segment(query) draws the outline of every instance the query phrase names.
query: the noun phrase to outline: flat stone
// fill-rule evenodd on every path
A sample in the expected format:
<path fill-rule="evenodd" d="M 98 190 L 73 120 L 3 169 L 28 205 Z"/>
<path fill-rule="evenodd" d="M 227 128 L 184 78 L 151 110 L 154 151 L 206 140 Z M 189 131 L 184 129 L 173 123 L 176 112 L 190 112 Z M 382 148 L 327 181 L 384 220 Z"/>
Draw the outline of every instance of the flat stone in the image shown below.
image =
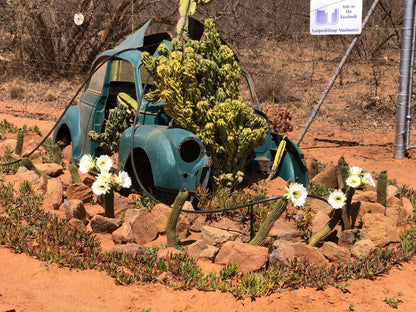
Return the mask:
<path fill-rule="evenodd" d="M 168 219 L 170 214 L 172 210 L 169 206 L 162 204 L 156 204 L 151 211 L 152 216 L 157 220 L 157 224 L 158 232 L 162 234 L 166 234 L 166 228 Z M 186 217 L 181 213 L 179 216 L 176 226 L 176 235 L 178 238 L 183 239 L 187 237 L 189 230 L 190 224 Z"/>
<path fill-rule="evenodd" d="M 400 232 L 396 225 L 391 219 L 387 217 L 383 214 L 377 213 L 368 213 L 363 216 L 363 225 L 362 229 L 370 238 L 374 243 L 376 247 L 383 247 L 390 243 L 395 242 L 400 242 Z"/>
<path fill-rule="evenodd" d="M 328 260 L 319 252 L 318 248 L 314 247 L 307 246 L 305 243 L 296 243 L 292 244 L 292 246 L 294 248 L 295 252 L 295 257 L 306 260 L 308 262 L 312 264 L 319 264 L 324 265 L 328 263 Z"/>
<path fill-rule="evenodd" d="M 310 230 L 314 233 L 318 232 L 320 230 L 327 224 L 330 219 L 330 218 L 327 214 L 323 212 L 318 210 L 316 214 L 314 216 L 311 223 Z"/>
<path fill-rule="evenodd" d="M 98 215 L 95 215 L 91 220 L 90 224 L 93 232 L 96 233 L 110 233 L 110 234 L 120 227 L 123 221 L 124 220 L 113 218 L 109 218 Z"/>
<path fill-rule="evenodd" d="M 230 241 L 234 241 L 237 235 L 235 232 L 231 232 L 226 230 L 215 227 L 209 226 L 203 226 L 201 234 L 201 236 L 204 242 L 208 245 L 219 247 L 225 243 Z"/>
<path fill-rule="evenodd" d="M 61 165 L 54 163 L 39 163 L 41 164 L 36 164 L 36 168 L 42 173 L 51 177 L 56 177 L 62 174 L 63 172 L 63 168 Z"/>
<path fill-rule="evenodd" d="M 345 247 L 351 247 L 356 241 L 370 239 L 370 237 L 361 229 L 356 228 L 358 229 L 352 229 L 340 231 L 338 242 L 339 245 Z"/>
<path fill-rule="evenodd" d="M 206 249 L 209 246 L 201 239 L 200 239 L 191 244 L 187 249 L 187 254 L 193 258 L 197 260 L 202 251 Z"/>
<path fill-rule="evenodd" d="M 377 202 L 377 192 L 375 191 L 370 191 L 360 192 L 356 191 L 353 197 L 353 201 L 362 202 L 378 203 Z"/>
<path fill-rule="evenodd" d="M 119 228 L 112 232 L 112 238 L 114 243 L 116 244 L 120 244 L 133 243 L 135 239 L 133 233 L 132 228 L 129 222 L 124 222 Z"/>
<path fill-rule="evenodd" d="M 288 264 L 289 262 L 290 261 L 294 259 L 295 255 L 295 250 L 292 246 L 293 243 L 288 241 L 282 240 L 276 240 L 273 244 L 273 250 L 270 255 L 269 259 L 272 261 L 276 261 L 280 262 L 284 264 Z"/>
<path fill-rule="evenodd" d="M 138 244 L 144 244 L 148 243 L 152 241 L 157 237 L 158 233 L 158 222 L 148 210 L 144 208 L 140 209 L 130 209 L 126 210 L 124 221 L 129 223 L 132 229 L 134 238 Z"/>
<path fill-rule="evenodd" d="M 207 246 L 207 248 L 203 250 L 202 251 L 199 255 L 198 259 L 207 259 L 213 261 L 218 253 L 219 250 L 220 249 L 214 246 Z"/>
<path fill-rule="evenodd" d="M 267 248 L 258 246 L 254 246 L 238 242 L 232 241 L 228 241 L 222 245 L 215 259 L 215 263 L 226 265 L 229 264 L 237 263 L 240 271 L 244 273 L 256 271 L 264 267 L 267 261 L 269 256 Z"/>
<path fill-rule="evenodd" d="M 58 210 L 60 205 L 62 204 L 63 198 L 63 186 L 61 181 L 60 178 L 51 178 L 53 179 L 49 179 L 47 183 L 47 187 L 46 198 L 50 207 L 55 210 Z"/>
<path fill-rule="evenodd" d="M 351 254 L 356 258 L 368 257 L 370 254 L 375 248 L 375 246 L 371 239 L 364 239 L 356 242 L 351 249 Z"/>
<path fill-rule="evenodd" d="M 86 224 L 86 213 L 83 202 L 81 200 L 75 199 L 67 200 L 65 199 L 63 204 L 60 207 L 60 211 L 64 211 L 66 219 L 69 220 L 73 218 L 77 219 L 83 222 L 83 224 Z"/>
<path fill-rule="evenodd" d="M 78 199 L 82 201 L 84 203 L 91 203 L 94 197 L 92 190 L 92 189 L 83 183 L 73 183 L 68 186 L 65 193 L 68 200 L 73 199 Z"/>
<path fill-rule="evenodd" d="M 346 248 L 339 246 L 333 242 L 324 242 L 322 246 L 319 249 L 320 253 L 326 257 L 328 259 L 333 262 L 337 262 L 339 263 L 346 262 L 350 262 L 351 260 L 351 252 Z"/>
<path fill-rule="evenodd" d="M 269 235 L 272 239 L 273 240 L 277 240 L 296 241 L 296 240 L 299 235 L 299 231 L 298 231 L 294 222 L 289 222 L 281 219 L 277 219 L 270 230 Z"/>
<path fill-rule="evenodd" d="M 146 255 L 147 253 L 146 249 L 144 247 L 137 244 L 131 243 L 126 243 L 128 244 L 116 245 L 113 247 L 113 251 L 117 252 L 130 254 L 135 255 Z"/>

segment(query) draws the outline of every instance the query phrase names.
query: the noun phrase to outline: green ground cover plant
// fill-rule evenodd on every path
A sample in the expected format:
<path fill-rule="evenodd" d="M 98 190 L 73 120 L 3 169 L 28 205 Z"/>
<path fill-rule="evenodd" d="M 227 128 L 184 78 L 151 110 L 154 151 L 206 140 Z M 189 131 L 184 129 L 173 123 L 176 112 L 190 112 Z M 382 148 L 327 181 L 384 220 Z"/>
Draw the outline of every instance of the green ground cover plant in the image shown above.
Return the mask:
<path fill-rule="evenodd" d="M 3 225 L 0 229 L 0 244 L 18 253 L 26 253 L 46 263 L 56 263 L 66 268 L 93 269 L 106 272 L 120 284 L 126 285 L 138 282 L 158 282 L 176 289 L 190 289 L 194 288 L 207 291 L 218 290 L 232 293 L 236 298 L 257 297 L 271 294 L 283 288 L 295 289 L 301 287 L 313 287 L 317 289 L 324 289 L 328 287 L 336 287 L 347 291 L 348 279 L 369 278 L 388 272 L 390 268 L 412 258 L 416 250 L 416 228 L 412 227 L 402 234 L 400 246 L 396 249 L 382 248 L 374 251 L 367 257 L 345 264 L 335 264 L 328 266 L 312 265 L 300 259 L 291 261 L 286 265 L 276 262 L 271 262 L 266 269 L 257 272 L 241 273 L 236 264 L 225 266 L 221 272 L 205 274 L 196 264 L 196 260 L 185 255 L 172 255 L 166 259 L 158 259 L 156 255 L 158 247 L 147 248 L 145 254 L 137 255 L 115 252 L 103 252 L 93 234 L 74 229 L 64 221 L 40 208 L 43 196 L 35 193 L 29 182 L 24 182 L 17 193 L 12 191 L 12 184 L 0 184 L 0 199 L 4 211 L 0 216 L 0 221 Z"/>

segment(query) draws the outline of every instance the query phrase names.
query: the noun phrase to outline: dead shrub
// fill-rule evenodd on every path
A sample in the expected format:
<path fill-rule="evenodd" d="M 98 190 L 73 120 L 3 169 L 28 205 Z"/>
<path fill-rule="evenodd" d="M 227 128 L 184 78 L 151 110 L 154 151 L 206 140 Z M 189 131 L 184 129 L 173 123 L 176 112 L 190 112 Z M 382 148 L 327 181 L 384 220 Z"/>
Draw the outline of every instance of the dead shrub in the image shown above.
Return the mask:
<path fill-rule="evenodd" d="M 9 96 L 12 99 L 20 99 L 18 100 L 24 99 L 24 98 L 26 94 L 26 89 L 19 83 L 20 82 L 16 80 L 10 83 L 9 83 L 7 88 Z"/>
<path fill-rule="evenodd" d="M 287 109 L 282 107 L 275 103 L 262 103 L 261 108 L 267 117 L 272 131 L 277 133 L 282 134 L 293 131 L 292 117 L 292 113 Z"/>
<path fill-rule="evenodd" d="M 56 94 L 57 93 L 51 90 L 48 90 L 45 95 L 45 100 L 48 101 L 55 101 L 57 99 Z"/>

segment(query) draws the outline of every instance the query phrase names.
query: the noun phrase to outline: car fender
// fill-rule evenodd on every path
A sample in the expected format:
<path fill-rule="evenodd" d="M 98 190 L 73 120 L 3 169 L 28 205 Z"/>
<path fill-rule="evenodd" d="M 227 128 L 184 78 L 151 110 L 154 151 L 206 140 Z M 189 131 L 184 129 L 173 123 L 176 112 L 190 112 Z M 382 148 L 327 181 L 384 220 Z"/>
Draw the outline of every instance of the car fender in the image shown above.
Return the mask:
<path fill-rule="evenodd" d="M 81 147 L 80 123 L 80 119 L 78 106 L 71 106 L 65 113 L 59 121 L 56 126 L 56 128 L 53 134 L 53 142 L 56 143 L 60 138 L 61 130 L 66 126 L 69 130 L 72 144 L 72 148 L 73 160 L 78 163 L 80 158 L 83 155 L 80 155 Z"/>
<path fill-rule="evenodd" d="M 208 174 L 202 174 L 203 169 L 209 167 L 210 163 L 210 159 L 207 155 L 205 147 L 196 135 L 186 130 L 178 128 L 170 128 L 166 126 L 154 125 L 143 125 L 135 128 L 134 141 L 134 148 L 141 148 L 146 154 L 150 163 L 153 177 L 154 185 L 158 187 L 175 190 L 182 188 L 186 188 L 190 191 L 194 191 L 197 184 L 207 184 Z M 120 142 L 119 159 L 119 169 L 123 171 L 130 156 L 131 150 L 131 136 L 132 128 L 128 128 L 123 134 Z M 181 144 L 189 140 L 198 143 L 200 147 L 200 155 L 193 161 L 185 161 L 181 158 L 180 153 Z"/>

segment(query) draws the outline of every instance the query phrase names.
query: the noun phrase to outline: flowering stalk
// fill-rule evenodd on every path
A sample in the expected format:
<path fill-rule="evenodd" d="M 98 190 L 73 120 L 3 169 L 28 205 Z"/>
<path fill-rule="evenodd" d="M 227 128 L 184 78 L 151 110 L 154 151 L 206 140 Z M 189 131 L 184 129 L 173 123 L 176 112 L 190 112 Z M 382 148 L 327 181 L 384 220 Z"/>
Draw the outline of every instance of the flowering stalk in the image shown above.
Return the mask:
<path fill-rule="evenodd" d="M 129 188 L 131 185 L 131 180 L 127 173 L 123 171 L 119 172 L 118 175 L 110 173 L 113 163 L 109 156 L 105 155 L 98 157 L 95 161 L 91 155 L 84 155 L 81 159 L 79 169 L 82 173 L 92 172 L 99 173 L 95 181 L 92 186 L 92 190 L 96 195 L 103 196 L 106 217 L 114 218 L 114 188 L 117 187 Z"/>
<path fill-rule="evenodd" d="M 282 197 L 277 203 L 276 205 L 265 220 L 261 226 L 259 230 L 255 236 L 249 243 L 251 245 L 256 246 L 260 246 L 263 244 L 267 237 L 269 233 L 271 228 L 276 220 L 280 217 L 282 213 L 286 210 L 288 202 L 288 198 Z"/>
<path fill-rule="evenodd" d="M 346 230 L 351 229 L 351 219 L 350 221 L 351 215 L 351 204 L 352 198 L 355 193 L 355 188 L 348 186 L 346 190 L 346 203 L 342 209 L 342 219 L 343 229 Z"/>
<path fill-rule="evenodd" d="M 289 200 L 296 206 L 303 206 L 305 202 L 307 197 L 307 193 L 306 189 L 302 185 L 298 183 L 293 183 L 289 187 L 285 187 L 287 192 L 277 203 L 266 219 L 261 226 L 259 230 L 253 239 L 249 243 L 250 245 L 259 246 L 263 244 L 267 237 L 269 233 L 271 228 L 276 220 L 280 217 L 282 213 L 286 210 Z"/>
<path fill-rule="evenodd" d="M 325 226 L 311 237 L 308 242 L 308 246 L 312 247 L 315 246 L 329 235 L 333 229 L 337 224 L 341 217 L 342 211 L 342 209 L 338 209 L 336 210 L 335 210 L 331 218 Z"/>
<path fill-rule="evenodd" d="M 105 216 L 109 218 L 113 218 L 115 217 L 114 210 L 114 191 L 115 190 L 111 189 L 109 191 L 104 194 L 104 202 Z"/>
<path fill-rule="evenodd" d="M 367 172 L 363 172 L 361 168 L 356 166 L 354 166 L 349 168 L 349 175 L 345 182 L 347 187 L 346 192 L 346 203 L 342 210 L 342 217 L 343 229 L 346 230 L 351 229 L 351 223 L 350 219 L 351 215 L 351 204 L 352 198 L 355 193 L 355 189 L 365 185 L 375 186 L 374 182 L 371 175 Z"/>
<path fill-rule="evenodd" d="M 334 209 L 334 213 L 326 225 L 322 229 L 317 232 L 310 238 L 308 242 L 308 246 L 315 246 L 329 235 L 333 229 L 337 224 L 341 218 L 345 204 L 347 199 L 345 194 L 342 191 L 336 190 L 329 195 L 328 202 Z"/>

